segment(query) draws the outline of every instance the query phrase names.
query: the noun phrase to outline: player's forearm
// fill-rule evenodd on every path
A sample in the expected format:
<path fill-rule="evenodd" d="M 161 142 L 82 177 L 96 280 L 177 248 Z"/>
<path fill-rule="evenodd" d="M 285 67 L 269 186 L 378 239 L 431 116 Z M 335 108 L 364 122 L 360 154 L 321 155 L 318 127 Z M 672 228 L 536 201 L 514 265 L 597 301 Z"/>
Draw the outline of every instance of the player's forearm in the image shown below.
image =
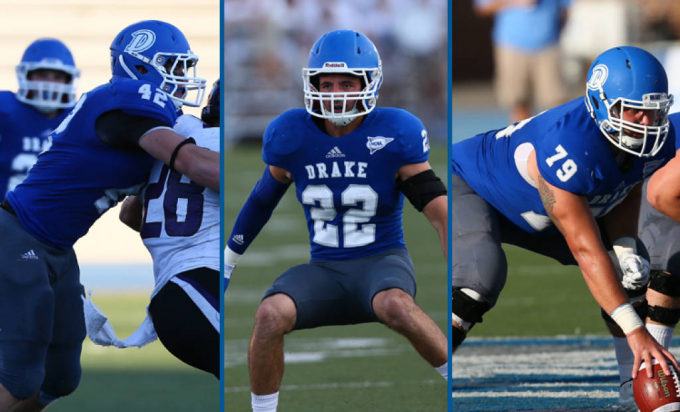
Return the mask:
<path fill-rule="evenodd" d="M 680 222 L 680 183 L 680 151 L 678 150 L 675 157 L 659 170 L 655 172 L 649 180 L 647 187 L 647 200 L 651 206 L 675 221 Z"/>
<path fill-rule="evenodd" d="M 672 199 L 665 198 L 655 199 L 654 202 L 650 201 L 650 203 L 654 208 L 668 217 L 680 223 L 680 197 L 670 198 Z"/>
<path fill-rule="evenodd" d="M 603 246 L 590 246 L 569 244 L 570 248 L 582 272 L 585 281 L 591 293 L 600 306 L 606 313 L 611 314 L 613 310 L 628 301 L 610 257 Z"/>
<path fill-rule="evenodd" d="M 445 257 L 447 257 L 448 247 L 448 225 L 447 223 L 448 219 L 447 196 L 439 196 L 426 205 L 423 211 L 423 213 L 434 228 L 438 234 L 441 246 Z"/>
<path fill-rule="evenodd" d="M 669 184 L 663 179 L 654 179 L 658 176 L 654 175 L 649 182 L 647 189 L 647 200 L 652 207 L 677 222 L 680 222 L 680 194 L 673 191 L 677 184 Z"/>
<path fill-rule="evenodd" d="M 175 169 L 199 185 L 209 188 L 216 192 L 220 193 L 220 154 L 210 150 L 191 144 L 180 149 L 174 165 Z"/>
<path fill-rule="evenodd" d="M 227 243 L 228 248 L 239 255 L 243 254 L 269 220 L 278 203 L 285 193 L 289 185 L 280 182 L 273 177 L 268 166 L 267 166 L 262 176 L 255 186 L 246 202 L 239 213 Z"/>

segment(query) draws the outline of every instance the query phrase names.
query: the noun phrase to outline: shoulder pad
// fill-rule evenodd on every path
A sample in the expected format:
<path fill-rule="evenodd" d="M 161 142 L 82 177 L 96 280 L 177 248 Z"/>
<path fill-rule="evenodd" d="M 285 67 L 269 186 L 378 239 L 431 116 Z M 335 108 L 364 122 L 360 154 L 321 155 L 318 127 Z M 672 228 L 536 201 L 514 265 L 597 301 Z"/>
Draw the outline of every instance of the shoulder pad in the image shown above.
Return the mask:
<path fill-rule="evenodd" d="M 399 157 L 399 162 L 401 165 L 417 163 L 427 161 L 430 149 L 427 131 L 421 121 L 416 116 L 405 110 L 394 108 L 376 108 L 377 116 L 374 125 L 393 134 L 385 137 L 394 137 L 394 143 L 386 145 L 385 149 Z"/>
<path fill-rule="evenodd" d="M 149 117 L 164 121 L 170 128 L 174 125 L 178 114 L 175 105 L 169 97 L 154 85 L 148 82 L 140 80 L 114 78 L 109 84 L 109 89 L 116 100 L 116 107 L 113 109 L 119 109 L 128 114 L 145 117 Z M 102 93 L 106 88 L 100 88 L 94 89 Z"/>
<path fill-rule="evenodd" d="M 295 152 L 300 146 L 304 138 L 305 130 L 308 126 L 307 122 L 313 122 L 305 109 L 294 109 L 285 112 L 276 118 L 270 123 L 265 131 L 263 138 L 263 149 L 262 153 L 264 162 L 269 165 L 280 166 L 286 157 Z"/>

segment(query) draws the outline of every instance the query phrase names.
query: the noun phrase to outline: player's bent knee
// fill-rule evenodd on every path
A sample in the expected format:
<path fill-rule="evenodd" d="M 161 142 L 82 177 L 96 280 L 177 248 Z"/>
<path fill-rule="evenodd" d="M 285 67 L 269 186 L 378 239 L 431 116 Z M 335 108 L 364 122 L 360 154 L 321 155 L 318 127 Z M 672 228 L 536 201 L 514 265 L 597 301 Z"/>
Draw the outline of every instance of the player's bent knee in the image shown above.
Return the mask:
<path fill-rule="evenodd" d="M 677 298 L 680 297 L 680 276 L 671 274 L 667 272 L 659 270 L 651 270 L 650 277 L 649 289 L 653 290 L 664 295 Z"/>
<path fill-rule="evenodd" d="M 453 327 L 454 331 L 452 338 L 454 346 L 459 346 L 464 340 L 468 331 L 477 323 L 481 323 L 483 315 L 490 309 L 490 305 L 486 301 L 480 294 L 468 288 L 462 288 L 454 287 L 452 293 L 452 319 L 460 328 Z"/>
<path fill-rule="evenodd" d="M 397 330 L 401 329 L 403 325 L 407 324 L 413 309 L 416 305 L 414 300 L 409 294 L 402 290 L 397 288 L 393 288 L 382 291 L 375 295 L 373 302 L 373 309 L 376 315 L 379 319 L 392 328 Z"/>
<path fill-rule="evenodd" d="M 650 278 L 649 289 L 663 296 L 652 299 L 652 295 L 648 297 L 650 304 L 647 315 L 650 320 L 654 322 L 666 325 L 676 325 L 680 320 L 680 310 L 670 306 L 677 306 L 672 303 L 680 297 L 680 276 L 674 275 L 664 271 L 656 270 L 652 270 Z"/>
<path fill-rule="evenodd" d="M 296 308 L 295 304 L 291 298 L 284 294 L 278 293 L 264 299 L 260 305 L 256 313 L 255 320 L 256 327 L 260 326 L 265 327 L 269 330 L 279 332 L 286 333 L 290 331 L 295 324 L 296 316 Z"/>

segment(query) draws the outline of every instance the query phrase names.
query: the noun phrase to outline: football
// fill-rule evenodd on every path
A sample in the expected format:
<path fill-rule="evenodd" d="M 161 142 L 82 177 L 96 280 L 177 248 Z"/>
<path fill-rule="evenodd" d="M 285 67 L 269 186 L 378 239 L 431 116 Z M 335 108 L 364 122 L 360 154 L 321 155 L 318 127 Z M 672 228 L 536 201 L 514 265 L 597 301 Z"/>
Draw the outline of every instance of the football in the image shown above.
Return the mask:
<path fill-rule="evenodd" d="M 645 363 L 643 362 L 633 383 L 633 388 L 635 400 L 640 412 L 661 412 L 680 411 L 680 383 L 677 372 L 673 366 L 669 364 L 671 371 L 671 376 L 666 375 L 655 358 L 653 361 L 653 378 L 648 378 L 645 368 Z"/>

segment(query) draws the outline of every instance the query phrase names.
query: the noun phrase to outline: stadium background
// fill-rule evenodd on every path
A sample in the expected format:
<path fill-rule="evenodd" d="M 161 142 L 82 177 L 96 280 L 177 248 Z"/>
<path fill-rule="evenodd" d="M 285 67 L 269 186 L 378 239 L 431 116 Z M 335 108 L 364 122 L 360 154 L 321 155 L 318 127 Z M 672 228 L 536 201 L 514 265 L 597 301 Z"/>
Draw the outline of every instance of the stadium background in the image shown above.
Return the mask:
<path fill-rule="evenodd" d="M 509 274 L 508 281 L 497 306 L 473 332 L 453 358 L 453 411 L 560 410 L 596 411 L 609 410 L 618 402 L 618 374 L 611 342 L 599 314 L 599 308 L 590 294 L 577 268 L 561 266 L 556 262 L 513 247 L 507 247 Z M 680 49 L 680 4 L 672 0 L 574 0 L 560 43 L 565 79 L 571 99 L 584 94 L 587 69 L 594 58 L 603 51 L 619 45 L 632 45 L 645 48 L 662 61 L 668 74 L 670 92 L 680 97 L 679 61 Z M 452 1 L 452 64 L 453 143 L 482 132 L 508 126 L 507 113 L 497 107 L 493 90 L 493 51 L 491 43 L 492 18 L 479 18 L 473 13 L 472 0 Z M 674 338 L 671 351 L 678 357 L 678 343 Z"/>
<path fill-rule="evenodd" d="M 109 47 L 115 35 L 128 25 L 144 19 L 164 20 L 179 27 L 187 37 L 193 49 L 199 56 L 198 75 L 207 79 L 209 87 L 219 75 L 220 53 L 220 5 L 218 0 L 193 0 L 189 2 L 177 0 L 119 0 L 115 2 L 100 0 L 4 0 L 0 8 L 3 23 L 0 27 L 3 58 L 0 62 L 0 90 L 16 91 L 18 87 L 14 70 L 27 46 L 39 37 L 53 37 L 62 40 L 70 49 L 81 72 L 78 95 L 110 80 Z M 84 371 L 80 387 L 75 393 L 50 407 L 49 411 L 155 411 L 216 411 L 220 408 L 218 384 L 211 376 L 194 370 L 169 355 L 158 341 L 144 348 L 122 350 L 98 347 L 86 339 L 83 349 L 82 363 Z M 126 337 L 141 323 L 153 284 L 151 260 L 138 235 L 118 221 L 118 208 L 114 208 L 103 216 L 75 246 L 81 267 L 81 279 L 86 288 L 92 290 L 94 301 L 109 317 L 119 337 Z M 201 110 L 190 108 L 186 112 L 199 115 Z"/>
<path fill-rule="evenodd" d="M 393 0 L 389 1 L 357 0 L 329 1 L 300 0 L 283 2 L 227 1 L 225 9 L 225 69 L 224 82 L 226 101 L 225 231 L 228 236 L 237 214 L 264 168 L 260 154 L 262 132 L 271 120 L 286 110 L 303 106 L 301 69 L 315 40 L 331 29 L 356 29 L 374 41 L 382 57 L 384 81 L 378 104 L 382 107 L 394 106 L 409 110 L 420 118 L 428 129 L 432 148 L 430 161 L 439 176 L 446 177 L 447 97 L 446 89 L 447 1 Z M 447 386 L 438 374 L 417 355 L 406 339 L 378 324 L 301 330 L 288 336 L 285 343 L 286 371 L 282 383 L 279 411 L 442 411 L 446 409 Z M 291 187 L 282 200 L 269 223 L 241 260 L 233 275 L 226 297 L 225 318 L 226 387 L 225 411 L 244 411 L 250 409 L 250 392 L 246 353 L 256 308 L 264 292 L 285 269 L 309 260 L 309 244 L 304 215 Z M 447 286 L 446 265 L 435 233 L 425 218 L 406 203 L 404 212 L 405 238 L 414 262 L 418 284 L 417 301 L 444 331 L 447 324 Z"/>

